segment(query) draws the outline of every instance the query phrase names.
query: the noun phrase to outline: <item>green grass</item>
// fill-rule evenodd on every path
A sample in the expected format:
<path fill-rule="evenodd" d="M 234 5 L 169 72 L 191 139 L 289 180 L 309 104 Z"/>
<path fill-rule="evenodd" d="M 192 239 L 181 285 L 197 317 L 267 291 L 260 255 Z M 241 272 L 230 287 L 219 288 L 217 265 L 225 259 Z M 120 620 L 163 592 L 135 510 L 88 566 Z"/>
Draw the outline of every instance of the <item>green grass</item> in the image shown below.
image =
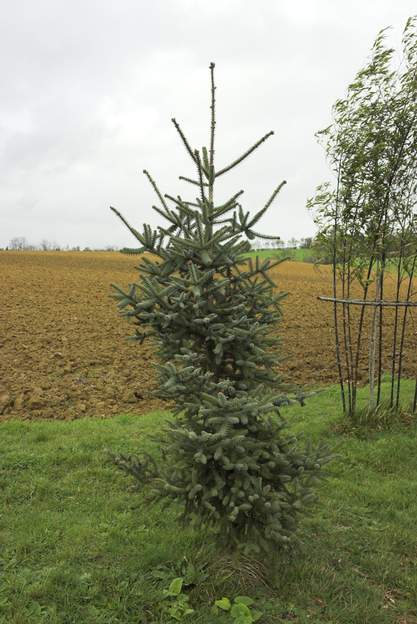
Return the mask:
<path fill-rule="evenodd" d="M 298 248 L 294 249 L 264 249 L 256 251 L 252 251 L 244 256 L 254 258 L 257 256 L 262 259 L 271 258 L 288 258 L 295 261 L 302 262 L 314 262 L 314 254 L 313 250 L 304 248 Z"/>
<path fill-rule="evenodd" d="M 85 419 L 72 422 L 3 422 L 0 428 L 0 623 L 11 624 L 134 624 L 169 623 L 171 619 L 159 611 L 161 589 L 179 574 L 178 566 L 184 556 L 198 567 L 207 562 L 215 572 L 190 594 L 195 611 L 186 621 L 204 624 L 222 622 L 209 611 L 213 597 L 234 596 L 243 589 L 253 597 L 264 616 L 261 622 L 364 624 L 412 623 L 417 621 L 417 426 L 394 425 L 391 430 L 358 435 L 337 432 L 340 419 L 338 388 L 332 388 L 309 399 L 307 406 L 286 409 L 291 429 L 316 439 L 325 439 L 338 453 L 330 468 L 330 477 L 319 487 L 320 501 L 303 521 L 300 532 L 301 543 L 292 554 L 276 554 L 274 568 L 269 577 L 269 588 L 254 584 L 242 588 L 237 574 L 222 580 L 222 571 L 228 564 L 212 547 L 209 536 L 178 526 L 174 512 L 143 504 L 142 496 L 133 490 L 131 481 L 106 461 L 106 448 L 124 451 L 155 448 L 148 440 L 169 416 L 155 412 L 144 417 L 122 416 L 107 420 Z M 167 578 L 159 586 L 151 571 L 164 564 Z"/>

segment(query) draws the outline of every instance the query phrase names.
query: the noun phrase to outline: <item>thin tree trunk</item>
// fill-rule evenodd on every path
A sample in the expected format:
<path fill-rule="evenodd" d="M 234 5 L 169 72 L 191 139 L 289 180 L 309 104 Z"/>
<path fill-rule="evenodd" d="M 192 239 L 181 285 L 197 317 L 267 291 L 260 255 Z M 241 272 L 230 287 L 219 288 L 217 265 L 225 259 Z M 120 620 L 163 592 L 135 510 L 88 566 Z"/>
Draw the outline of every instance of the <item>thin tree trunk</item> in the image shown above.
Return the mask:
<path fill-rule="evenodd" d="M 403 354 L 405 337 L 406 327 L 408 312 L 408 307 L 405 307 L 404 310 L 403 320 L 400 345 L 398 370 L 397 377 L 396 401 L 395 406 L 397 411 L 399 407 L 400 395 L 400 391 L 402 372 Z M 406 301 L 409 301 L 410 296 L 412 287 L 414 272 L 417 259 L 417 255 L 413 258 L 413 262 L 409 277 L 407 292 Z"/>
<path fill-rule="evenodd" d="M 382 364 L 383 338 L 383 308 L 382 303 L 378 310 L 379 331 L 378 342 L 378 353 L 377 396 L 376 402 L 378 406 L 382 398 L 381 397 Z M 379 297 L 382 302 L 384 295 L 384 286 L 385 264 L 385 251 L 383 254 L 381 266 L 381 275 L 379 289 Z"/>
<path fill-rule="evenodd" d="M 369 372 L 369 387 L 370 391 L 369 406 L 371 410 L 376 406 L 375 391 L 376 367 L 376 363 L 378 343 L 379 334 L 378 331 L 378 324 L 380 306 L 374 306 L 369 343 L 369 360 L 368 364 Z M 375 292 L 375 301 L 380 300 L 380 270 L 379 261 L 377 261 L 376 289 Z"/>
<path fill-rule="evenodd" d="M 394 323 L 393 336 L 393 344 L 391 368 L 391 378 L 390 401 L 390 407 L 392 408 L 394 404 L 395 378 L 396 367 L 397 349 L 398 329 L 398 325 L 399 309 L 397 306 L 395 309 Z M 401 284 L 402 282 L 401 273 L 403 256 L 404 244 L 403 239 L 401 239 L 400 248 L 400 253 L 398 261 L 397 269 L 396 286 L 396 301 L 399 302 Z"/>
<path fill-rule="evenodd" d="M 352 417 L 352 391 L 350 375 L 351 367 L 349 358 L 350 350 L 349 346 L 348 323 L 348 318 L 347 309 L 349 304 L 342 304 L 343 314 L 343 328 L 344 350 L 345 361 L 347 376 L 347 387 L 348 409 L 348 415 Z M 344 240 L 343 248 L 342 271 L 342 298 L 346 299 L 347 294 L 346 287 L 346 281 L 347 277 L 346 268 L 346 240 Z"/>
<path fill-rule="evenodd" d="M 361 309 L 359 321 L 357 337 L 356 342 L 356 352 L 354 368 L 354 374 L 353 397 L 352 403 L 353 405 L 353 409 L 356 410 L 358 376 L 359 364 L 360 350 L 366 306 L 364 304 Z M 366 301 L 368 293 L 369 287 L 369 281 L 371 274 L 373 266 L 374 260 L 374 255 L 372 254 L 369 262 L 366 281 L 365 285 L 363 288 L 363 300 Z"/>
<path fill-rule="evenodd" d="M 340 387 L 343 410 L 344 414 L 346 414 L 346 400 L 344 382 L 343 377 L 343 373 L 341 361 L 340 347 L 339 324 L 338 315 L 337 304 L 338 303 L 334 302 L 333 309 L 334 322 L 335 332 L 336 352 L 336 356 Z M 335 298 L 337 295 L 335 286 L 333 292 Z"/>
<path fill-rule="evenodd" d="M 333 311 L 335 334 L 336 357 L 341 395 L 343 411 L 344 415 L 346 415 L 346 400 L 342 366 L 341 360 L 340 345 L 339 324 L 337 303 L 334 301 Z M 334 226 L 333 239 L 333 256 L 332 260 L 333 280 L 333 296 L 336 300 L 337 294 L 337 238 L 338 216 L 338 206 L 340 182 L 340 171 L 341 163 L 339 163 L 336 198 Z"/>
<path fill-rule="evenodd" d="M 350 408 L 353 415 L 353 394 L 354 390 L 353 385 L 354 385 L 353 364 L 352 337 L 351 309 L 349 304 L 346 310 L 348 327 L 347 326 L 348 349 L 349 370 L 348 371 L 351 402 Z M 352 246 L 350 245 L 348 258 L 347 281 L 347 298 L 350 299 L 351 293 L 351 286 L 352 278 L 351 274 L 352 252 Z"/>

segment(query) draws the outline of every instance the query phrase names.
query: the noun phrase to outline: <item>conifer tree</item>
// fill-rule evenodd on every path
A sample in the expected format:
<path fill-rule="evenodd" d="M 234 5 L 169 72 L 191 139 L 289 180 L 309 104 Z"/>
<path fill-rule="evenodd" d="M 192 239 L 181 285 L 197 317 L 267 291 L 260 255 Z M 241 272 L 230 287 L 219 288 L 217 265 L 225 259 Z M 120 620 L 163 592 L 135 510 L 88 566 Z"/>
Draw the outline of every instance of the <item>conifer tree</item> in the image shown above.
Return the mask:
<path fill-rule="evenodd" d="M 281 261 L 244 260 L 243 255 L 250 250 L 250 240 L 274 238 L 260 233 L 255 229 L 285 183 L 279 183 L 262 208 L 252 216 L 240 204 L 242 189 L 222 204 L 216 203 L 214 197 L 215 181 L 245 159 L 274 133 L 269 132 L 229 165 L 217 168 L 215 164 L 215 100 L 214 63 L 210 65 L 211 89 L 211 117 L 209 146 L 193 150 L 177 120 L 172 121 L 191 160 L 195 173 L 194 177 L 182 177 L 199 195 L 192 201 L 162 193 L 149 173 L 144 171 L 160 203 L 153 207 L 166 223 L 154 229 L 145 223 L 141 232 L 132 227 L 116 209 L 112 208 L 139 242 L 143 251 L 138 280 L 127 292 L 117 286 L 115 296 L 123 315 L 136 323 L 136 340 L 151 339 L 160 359 L 158 395 L 174 403 L 174 420 L 160 440 L 163 459 L 159 462 L 149 457 L 116 457 L 117 464 L 146 486 L 153 500 L 175 501 L 180 504 L 185 518 L 213 528 L 221 540 L 230 547 L 267 551 L 271 545 L 284 546 L 291 540 L 301 511 L 314 499 L 313 485 L 329 456 L 322 448 L 301 448 L 296 438 L 283 432 L 285 425 L 279 407 L 298 398 L 286 396 L 280 379 L 274 370 L 279 358 L 278 352 L 279 339 L 273 332 L 281 316 L 280 302 L 285 294 L 277 292 L 269 271 Z"/>

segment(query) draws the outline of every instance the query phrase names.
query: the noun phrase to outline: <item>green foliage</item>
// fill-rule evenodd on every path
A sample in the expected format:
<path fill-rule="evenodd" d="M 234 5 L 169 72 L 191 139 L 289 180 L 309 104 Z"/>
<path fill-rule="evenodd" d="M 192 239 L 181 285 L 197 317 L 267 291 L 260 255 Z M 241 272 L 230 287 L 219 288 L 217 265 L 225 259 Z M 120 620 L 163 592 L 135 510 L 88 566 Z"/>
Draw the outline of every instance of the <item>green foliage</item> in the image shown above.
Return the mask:
<path fill-rule="evenodd" d="M 168 588 L 163 591 L 163 597 L 167 603 L 163 605 L 162 613 L 166 613 L 171 618 L 175 621 L 181 621 L 188 616 L 194 613 L 194 609 L 189 606 L 189 597 L 182 592 L 184 580 L 182 577 L 178 577 L 172 580 Z"/>
<path fill-rule="evenodd" d="M 229 622 L 230 620 L 235 624 L 252 624 L 258 621 L 262 616 L 262 612 L 252 608 L 254 601 L 253 599 L 247 596 L 237 596 L 233 601 L 233 603 L 226 597 L 215 601 L 213 611 L 216 615 L 222 612 L 226 612 L 230 615 Z"/>
<path fill-rule="evenodd" d="M 363 353 L 368 354 L 369 403 L 372 411 L 381 401 L 381 392 L 383 344 L 389 342 L 392 354 L 390 368 L 392 383 L 390 407 L 399 410 L 402 369 L 408 311 L 400 314 L 396 308 L 393 335 L 387 337 L 384 322 L 384 305 L 387 281 L 395 274 L 395 301 L 410 302 L 414 296 L 412 283 L 417 263 L 417 79 L 417 16 L 407 19 L 402 38 L 402 63 L 394 62 L 394 50 L 386 45 L 386 28 L 379 33 L 374 43 L 369 61 L 358 73 L 348 89 L 345 97 L 337 101 L 333 109 L 333 123 L 318 134 L 335 178 L 334 183 L 327 182 L 319 186 L 314 197 L 307 204 L 315 210 L 315 221 L 319 228 L 315 244 L 322 260 L 333 263 L 333 298 L 347 302 L 359 291 L 361 300 L 375 300 L 368 335 L 369 344 L 364 346 L 365 306 L 361 308 L 356 328 L 351 320 L 354 315 L 344 307 L 340 312 L 335 303 L 334 314 L 336 353 L 344 412 L 353 419 L 355 413 L 360 360 Z M 417 409 L 417 384 L 413 408 Z"/>
<path fill-rule="evenodd" d="M 316 256 L 315 249 L 311 248 L 286 248 L 282 249 L 262 249 L 254 250 L 244 255 L 245 259 L 251 258 L 255 260 L 257 256 L 260 259 L 268 259 L 273 261 L 277 259 L 312 263 L 318 260 L 318 257 Z"/>
<path fill-rule="evenodd" d="M 182 578 L 183 587 L 191 587 L 204 582 L 207 578 L 206 565 L 198 567 L 184 556 L 180 562 L 167 565 L 162 564 L 153 569 L 151 573 L 152 578 L 156 580 L 165 582 L 173 578 L 173 576 Z"/>
<path fill-rule="evenodd" d="M 143 253 L 143 249 L 139 248 L 129 248 L 125 247 L 121 249 L 120 248 L 120 252 L 124 254 L 131 255 L 139 255 Z"/>
<path fill-rule="evenodd" d="M 346 97 L 338 100 L 333 109 L 333 123 L 317 134 L 324 145 L 327 159 L 335 176 L 335 184 L 325 183 L 318 187 L 316 195 L 307 204 L 315 210 L 315 220 L 320 229 L 322 247 L 330 258 L 336 250 L 338 270 L 351 260 L 355 260 L 354 275 L 349 278 L 363 282 L 368 279 L 369 259 L 374 269 L 380 261 L 399 258 L 401 244 L 405 246 L 405 256 L 415 256 L 417 237 L 415 207 L 417 190 L 415 184 L 417 165 L 415 157 L 417 146 L 417 84 L 416 80 L 417 56 L 416 17 L 407 20 L 403 35 L 403 57 L 401 65 L 393 70 L 393 57 L 395 50 L 386 46 L 386 28 L 379 33 L 374 43 L 369 62 L 358 73 L 348 88 Z"/>
<path fill-rule="evenodd" d="M 211 69 L 211 128 L 209 149 L 193 150 L 176 120 L 174 124 L 196 170 L 196 179 L 182 178 L 200 192 L 193 201 L 162 194 L 150 174 L 144 172 L 156 192 L 160 205 L 153 207 L 168 224 L 154 229 L 145 224 L 141 233 L 129 225 L 118 211 L 114 209 L 146 251 L 139 268 L 139 279 L 127 292 L 115 286 L 115 296 L 123 316 L 135 322 L 137 340 L 152 338 L 160 359 L 158 396 L 174 403 L 175 421 L 160 441 L 164 462 L 156 462 L 151 458 L 118 457 L 115 462 L 147 487 L 151 500 L 177 501 L 181 504 L 185 520 L 212 528 L 227 547 L 268 552 L 272 546 L 282 547 L 289 544 L 296 528 L 299 515 L 314 499 L 313 486 L 329 456 L 322 447 L 301 449 L 296 438 L 285 434 L 279 407 L 282 403 L 283 387 L 274 369 L 279 359 L 277 351 L 279 340 L 273 333 L 281 316 L 280 302 L 284 295 L 276 291 L 269 271 L 282 260 L 243 259 L 241 255 L 250 251 L 249 238 L 271 238 L 253 230 L 285 183 L 277 186 L 263 207 L 253 217 L 237 202 L 243 191 L 239 191 L 226 201 L 218 204 L 214 200 L 215 180 L 241 162 L 273 133 L 269 132 L 230 165 L 217 169 L 214 162 L 215 90 L 212 63 Z"/>
<path fill-rule="evenodd" d="M 231 608 L 231 603 L 229 599 L 230 598 L 224 597 L 223 598 L 215 601 L 215 607 L 224 611 L 229 611 Z"/>
<path fill-rule="evenodd" d="M 362 271 L 367 270 L 370 251 L 381 260 L 383 252 L 399 251 L 400 236 L 403 226 L 415 241 L 414 219 L 416 162 L 415 157 L 417 142 L 416 120 L 417 110 L 416 98 L 417 88 L 416 79 L 417 55 L 416 18 L 410 18 L 407 22 L 403 36 L 403 63 L 396 70 L 392 69 L 394 50 L 385 46 L 386 29 L 380 32 L 375 41 L 368 64 L 358 72 L 353 82 L 349 85 L 346 97 L 337 101 L 333 109 L 333 123 L 317 134 L 325 147 L 327 157 L 336 178 L 336 185 L 325 183 L 319 187 L 316 195 L 308 204 L 316 209 L 316 222 L 324 232 L 333 233 L 335 217 L 337 221 L 337 233 L 340 237 L 337 249 L 349 257 L 366 260 Z M 333 241 L 330 235 L 327 242 L 332 245 Z"/>

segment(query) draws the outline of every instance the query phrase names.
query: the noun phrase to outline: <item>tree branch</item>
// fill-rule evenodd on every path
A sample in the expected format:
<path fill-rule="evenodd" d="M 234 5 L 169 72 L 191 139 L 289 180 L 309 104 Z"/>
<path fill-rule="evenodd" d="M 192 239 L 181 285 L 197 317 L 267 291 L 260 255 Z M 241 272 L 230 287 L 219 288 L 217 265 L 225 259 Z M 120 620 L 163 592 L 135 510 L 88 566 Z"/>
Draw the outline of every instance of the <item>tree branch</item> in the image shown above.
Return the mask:
<path fill-rule="evenodd" d="M 274 134 L 274 131 L 270 131 L 265 135 L 257 142 L 250 148 L 240 157 L 227 166 L 215 173 L 215 177 L 219 176 L 230 170 L 239 164 L 263 143 L 267 139 Z"/>

